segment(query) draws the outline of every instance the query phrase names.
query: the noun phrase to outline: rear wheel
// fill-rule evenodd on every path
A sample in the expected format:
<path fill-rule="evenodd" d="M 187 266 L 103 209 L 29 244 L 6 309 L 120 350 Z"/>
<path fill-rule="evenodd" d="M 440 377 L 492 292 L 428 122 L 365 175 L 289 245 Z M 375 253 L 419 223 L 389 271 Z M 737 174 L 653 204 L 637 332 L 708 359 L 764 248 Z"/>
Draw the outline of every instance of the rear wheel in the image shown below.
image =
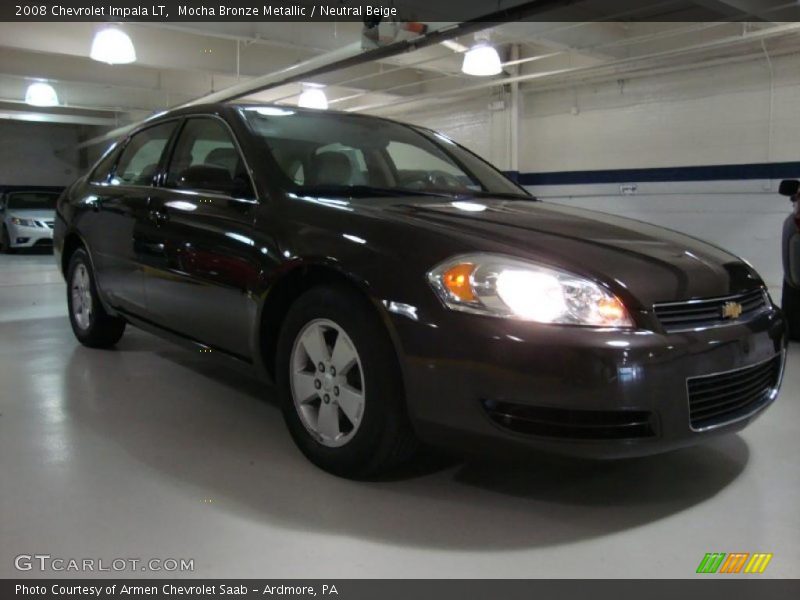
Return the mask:
<path fill-rule="evenodd" d="M 784 279 L 782 294 L 782 308 L 788 322 L 790 339 L 796 341 L 800 341 L 800 289 L 794 287 Z"/>
<path fill-rule="evenodd" d="M 399 367 L 390 340 L 374 310 L 365 299 L 343 287 L 325 286 L 312 289 L 299 298 L 291 308 L 284 323 L 279 340 L 277 360 L 278 382 L 282 392 L 284 417 L 294 440 L 302 452 L 316 465 L 337 475 L 355 478 L 371 477 L 387 471 L 405 461 L 413 452 L 417 444 L 406 412 Z"/>
<path fill-rule="evenodd" d="M 13 253 L 13 249 L 11 245 L 10 235 L 7 228 L 5 224 L 4 224 L 0 233 L 0 252 L 7 254 Z"/>
<path fill-rule="evenodd" d="M 70 321 L 75 336 L 84 345 L 96 348 L 108 348 L 117 343 L 123 335 L 126 324 L 124 320 L 110 315 L 104 309 L 99 299 L 90 260 L 85 250 L 77 249 L 70 258 L 67 276 L 68 287 L 67 296 Z"/>

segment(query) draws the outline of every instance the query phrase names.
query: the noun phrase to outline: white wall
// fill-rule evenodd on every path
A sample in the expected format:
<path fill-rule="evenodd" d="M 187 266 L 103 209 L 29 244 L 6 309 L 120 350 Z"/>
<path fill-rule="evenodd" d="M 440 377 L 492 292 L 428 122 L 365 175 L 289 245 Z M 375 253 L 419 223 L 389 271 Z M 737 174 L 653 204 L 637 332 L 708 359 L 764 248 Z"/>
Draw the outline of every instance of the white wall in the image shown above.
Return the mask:
<path fill-rule="evenodd" d="M 519 161 L 521 173 L 562 172 L 800 161 L 800 56 L 773 57 L 773 76 L 764 59 L 700 69 L 544 91 L 528 90 L 523 93 Z M 766 279 L 777 301 L 782 278 L 780 251 L 781 224 L 790 208 L 788 202 L 776 194 L 777 181 L 744 180 L 720 181 L 638 183 L 634 195 L 622 195 L 619 183 L 529 187 L 541 199 L 624 215 L 682 231 L 717 244 L 749 260 Z M 455 101 L 449 110 L 429 114 L 416 112 L 396 116 L 441 130 L 491 160 L 501 169 L 508 169 L 507 130 L 508 115 L 489 111 L 487 98 Z M 490 154 L 485 151 L 486 139 L 491 137 Z M 493 126 L 480 132 L 487 121 Z"/>
<path fill-rule="evenodd" d="M 686 184 L 639 184 L 639 189 L 635 195 L 625 196 L 615 193 L 603 194 L 603 186 L 595 186 L 595 195 L 553 196 L 554 188 L 530 189 L 544 200 L 617 214 L 674 229 L 702 239 L 728 250 L 749 261 L 765 280 L 775 301 L 779 303 L 782 278 L 781 247 L 782 224 L 790 209 L 790 203 L 775 192 L 748 191 L 744 192 L 722 192 L 710 191 L 715 185 L 724 191 L 733 181 Z M 674 189 L 668 193 L 650 193 L 651 189 L 671 185 Z M 746 189 L 769 183 L 763 181 L 751 181 L 742 186 Z"/>
<path fill-rule="evenodd" d="M 67 185 L 81 174 L 78 153 L 72 149 L 78 143 L 81 130 L 79 126 L 69 125 L 0 120 L 0 185 L 33 185 L 52 186 Z M 56 155 L 56 150 L 67 148 L 67 151 Z"/>
<path fill-rule="evenodd" d="M 772 125 L 770 129 L 770 70 L 763 60 L 634 79 L 525 95 L 520 170 L 539 172 L 704 165 L 800 160 L 800 56 L 774 58 L 774 94 L 772 104 Z"/>

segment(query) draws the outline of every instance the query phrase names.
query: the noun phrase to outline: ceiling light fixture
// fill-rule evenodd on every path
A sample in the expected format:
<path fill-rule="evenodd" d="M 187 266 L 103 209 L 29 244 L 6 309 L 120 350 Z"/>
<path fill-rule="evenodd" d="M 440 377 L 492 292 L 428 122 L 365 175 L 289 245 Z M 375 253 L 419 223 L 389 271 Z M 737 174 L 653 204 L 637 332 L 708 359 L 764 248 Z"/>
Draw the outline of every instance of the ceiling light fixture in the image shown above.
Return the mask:
<path fill-rule="evenodd" d="M 107 27 L 98 31 L 95 35 L 91 46 L 90 57 L 94 60 L 109 64 L 126 64 L 136 61 L 136 53 L 132 40 L 127 34 L 117 27 Z"/>
<path fill-rule="evenodd" d="M 321 87 L 315 84 L 303 84 L 303 90 L 298 99 L 298 106 L 305 108 L 308 108 L 324 110 L 328 108 L 328 101 L 325 93 Z"/>
<path fill-rule="evenodd" d="M 55 90 L 50 84 L 42 82 L 36 82 L 29 85 L 26 91 L 25 97 L 25 101 L 28 105 L 40 107 L 46 107 L 57 106 L 59 102 L 58 96 Z"/>
<path fill-rule="evenodd" d="M 476 76 L 491 76 L 500 74 L 502 71 L 501 61 L 497 51 L 489 42 L 488 32 L 479 32 L 475 37 L 476 42 L 465 54 L 462 66 L 462 72 L 469 75 Z"/>

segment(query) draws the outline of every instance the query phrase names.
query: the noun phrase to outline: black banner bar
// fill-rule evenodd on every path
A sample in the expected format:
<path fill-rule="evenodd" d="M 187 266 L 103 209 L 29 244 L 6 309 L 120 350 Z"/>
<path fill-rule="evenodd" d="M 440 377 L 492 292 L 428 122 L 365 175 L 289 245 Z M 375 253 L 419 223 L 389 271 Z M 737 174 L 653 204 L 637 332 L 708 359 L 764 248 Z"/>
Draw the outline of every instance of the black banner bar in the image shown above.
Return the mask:
<path fill-rule="evenodd" d="M 672 22 L 743 21 L 787 22 L 800 20 L 800 3 L 790 0 L 762 0 L 749 5 L 712 1 L 692 0 L 441 0 L 434 2 L 427 0 L 154 0 L 149 3 L 138 0 L 13 0 L 0 2 L 0 21 L 83 21 L 116 22 L 132 21 L 175 22 L 212 21 L 315 22 L 352 21 L 375 23 L 379 21 L 428 22 L 460 22 L 478 19 L 494 22 L 514 21 L 567 22 L 602 21 L 651 21 Z"/>
<path fill-rule="evenodd" d="M 786 600 L 800 597 L 800 580 L 779 580 L 757 579 L 757 575 L 744 577 L 709 575 L 691 580 L 237 580 L 128 580 L 104 579 L 86 580 L 54 579 L 3 580 L 0 584 L 0 598 L 7 600 L 24 598 L 61 600 L 94 598 L 107 599 L 143 598 L 148 599 L 239 599 L 243 600 L 268 599 L 401 600 L 496 600 L 568 599 L 617 600 L 693 600 Z"/>

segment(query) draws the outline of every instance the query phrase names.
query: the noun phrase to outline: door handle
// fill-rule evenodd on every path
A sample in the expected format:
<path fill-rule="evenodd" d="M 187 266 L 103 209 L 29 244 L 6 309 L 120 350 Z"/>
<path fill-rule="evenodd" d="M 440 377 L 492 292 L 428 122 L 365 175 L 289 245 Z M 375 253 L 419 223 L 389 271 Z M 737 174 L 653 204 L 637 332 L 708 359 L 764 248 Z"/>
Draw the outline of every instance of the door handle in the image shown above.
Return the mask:
<path fill-rule="evenodd" d="M 167 212 L 163 209 L 154 209 L 149 211 L 149 216 L 150 220 L 156 223 L 163 223 L 168 221 L 169 217 Z"/>
<path fill-rule="evenodd" d="M 95 196 L 91 196 L 85 200 L 85 203 L 89 205 L 94 212 L 99 212 L 102 204 L 100 198 Z"/>

